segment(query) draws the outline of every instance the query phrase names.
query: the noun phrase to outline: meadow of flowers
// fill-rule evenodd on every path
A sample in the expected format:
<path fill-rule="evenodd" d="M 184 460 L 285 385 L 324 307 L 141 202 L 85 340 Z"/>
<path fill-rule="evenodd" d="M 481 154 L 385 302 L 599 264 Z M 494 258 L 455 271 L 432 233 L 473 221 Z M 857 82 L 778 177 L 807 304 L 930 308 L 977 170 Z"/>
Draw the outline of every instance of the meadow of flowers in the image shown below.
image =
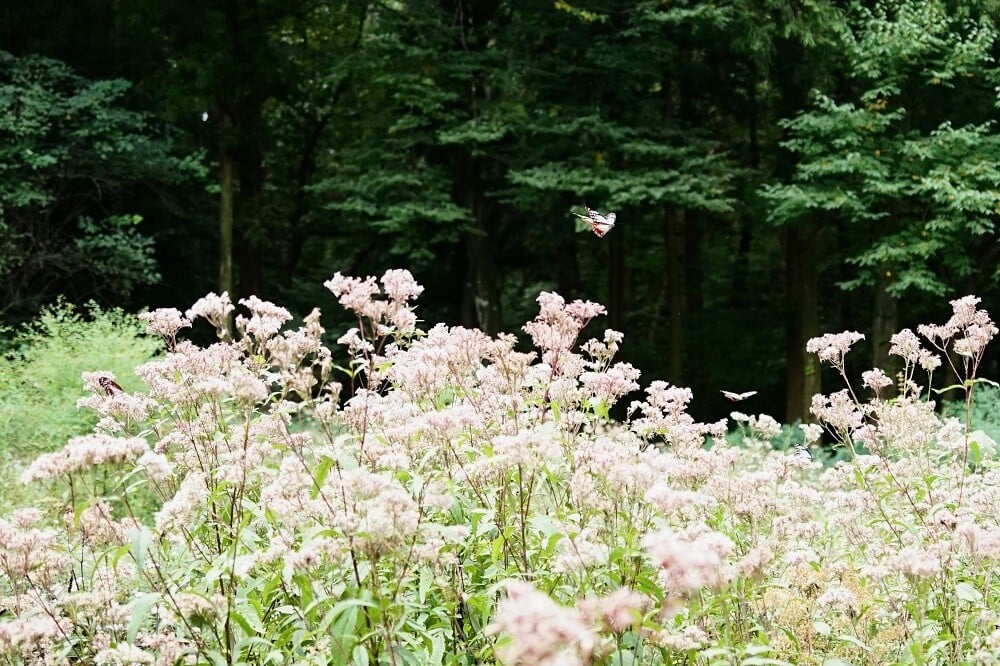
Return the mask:
<path fill-rule="evenodd" d="M 994 442 L 962 421 L 937 414 L 928 377 L 947 372 L 971 408 L 984 349 L 998 329 L 972 296 L 956 300 L 948 322 L 894 335 L 891 349 L 903 368 L 897 377 L 872 369 L 857 381 L 846 372 L 845 356 L 860 334 L 831 334 L 811 341 L 808 349 L 840 371 L 845 388 L 812 401 L 818 424 L 801 426 L 815 452 L 823 434 L 849 455 L 835 465 L 773 449 L 781 426 L 767 415 L 732 414 L 733 422 L 696 423 L 686 412 L 690 391 L 653 380 L 622 423 L 609 418 L 609 407 L 639 388 L 639 370 L 613 359 L 623 336 L 613 330 L 583 341 L 582 329 L 604 312 L 601 306 L 542 293 L 537 317 L 523 327 L 535 350 L 518 351 L 515 337 L 441 325 L 419 330 L 413 303 L 422 290 L 407 271 L 391 270 L 379 280 L 335 276 L 325 285 L 358 322 L 337 341 L 351 352 L 350 367 L 335 368 L 316 309 L 293 331 L 287 310 L 252 297 L 229 333 L 234 306 L 225 294 L 204 297 L 185 313 L 162 309 L 141 316 L 167 352 L 134 370 L 149 392 L 132 394 L 108 384 L 109 372 L 85 373 L 88 395 L 78 402 L 101 417 L 94 431 L 36 459 L 21 476 L 25 483 L 48 484 L 52 501 L 0 518 L 0 664 L 892 664 L 1000 663 L 1000 605 L 994 572 L 1000 555 L 1000 474 Z M 219 342 L 199 347 L 180 335 L 199 317 L 216 326 Z M 733 424 L 743 435 L 737 446 L 726 443 Z"/>

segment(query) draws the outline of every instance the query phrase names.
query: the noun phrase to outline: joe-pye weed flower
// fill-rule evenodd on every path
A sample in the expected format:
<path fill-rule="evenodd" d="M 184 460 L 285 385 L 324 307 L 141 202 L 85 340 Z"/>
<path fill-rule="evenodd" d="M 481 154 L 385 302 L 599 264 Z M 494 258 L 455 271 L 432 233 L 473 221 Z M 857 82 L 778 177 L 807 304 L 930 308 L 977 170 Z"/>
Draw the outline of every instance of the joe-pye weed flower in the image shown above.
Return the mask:
<path fill-rule="evenodd" d="M 412 302 L 423 290 L 407 271 L 389 271 L 381 279 L 334 276 L 326 286 L 358 318 L 337 353 L 327 348 L 318 308 L 296 327 L 288 310 L 253 297 L 232 305 L 226 295 L 205 297 L 187 312 L 153 311 L 143 318 L 165 341 L 166 353 L 135 371 L 150 387 L 146 394 L 99 392 L 98 372 L 84 379 L 92 394 L 80 402 L 101 416 L 100 429 L 29 466 L 24 478 L 67 490 L 53 522 L 34 509 L 0 522 L 0 605 L 13 619 L 0 619 L 0 658 L 173 663 L 180 661 L 257 663 L 266 653 L 289 663 L 349 663 L 362 653 L 374 664 L 475 658 L 513 664 L 675 663 L 709 658 L 703 649 L 738 651 L 751 644 L 798 663 L 834 656 L 883 663 L 924 649 L 931 615 L 955 637 L 989 628 L 972 600 L 986 595 L 1000 540 L 990 517 L 998 499 L 998 470 L 988 459 L 965 465 L 969 431 L 958 422 L 941 423 L 916 381 L 938 359 L 906 331 L 893 337 L 892 348 L 905 364 L 901 379 L 874 369 L 863 374 L 860 386 L 814 399 L 815 416 L 856 455 L 834 466 L 799 462 L 767 445 L 780 428 L 768 415 L 734 415 L 745 430 L 742 446 L 725 445 L 726 422 L 698 423 L 688 412 L 691 390 L 653 380 L 638 399 L 639 370 L 614 360 L 622 334 L 608 330 L 587 341 L 584 328 L 604 310 L 597 304 L 542 293 L 537 317 L 524 327 L 535 349 L 519 351 L 516 337 L 439 324 L 421 332 Z M 957 360 L 949 368 L 974 369 L 993 324 L 966 299 L 958 300 L 951 325 L 926 331 Z M 811 345 L 847 378 L 846 355 L 859 334 L 826 337 Z M 220 341 L 201 347 L 177 336 L 200 317 L 219 330 Z M 615 424 L 609 410 L 618 399 L 632 400 L 628 421 Z M 349 368 L 343 401 L 332 374 L 334 364 Z M 804 438 L 820 451 L 820 425 L 802 424 Z M 949 657 L 961 662 L 966 644 L 955 640 Z M 966 605 L 950 604 L 947 590 L 956 590 Z"/>

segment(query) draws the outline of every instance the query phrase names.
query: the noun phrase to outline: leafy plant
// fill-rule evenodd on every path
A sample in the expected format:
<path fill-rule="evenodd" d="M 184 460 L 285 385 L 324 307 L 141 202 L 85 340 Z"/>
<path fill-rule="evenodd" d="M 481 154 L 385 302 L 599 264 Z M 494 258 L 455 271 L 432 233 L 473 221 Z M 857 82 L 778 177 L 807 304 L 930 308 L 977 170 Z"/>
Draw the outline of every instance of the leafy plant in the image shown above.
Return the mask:
<path fill-rule="evenodd" d="M 160 341 L 149 336 L 136 318 L 119 310 L 103 310 L 92 303 L 83 311 L 61 301 L 44 309 L 33 322 L 15 332 L 0 360 L 0 450 L 18 460 L 60 448 L 70 437 L 87 433 L 97 421 L 93 414 L 76 408 L 76 400 L 83 394 L 82 373 L 97 367 L 105 368 L 131 391 L 139 387 L 139 381 L 128 377 L 135 366 L 153 357 L 161 348 Z"/>
<path fill-rule="evenodd" d="M 128 194 L 140 188 L 160 189 L 201 174 L 197 155 L 177 155 L 171 139 L 154 131 L 147 117 L 123 107 L 121 101 L 129 85 L 124 80 L 92 81 L 82 78 L 61 62 L 36 56 L 17 58 L 0 50 L 0 286 L 0 311 L 8 320 L 28 317 L 61 292 L 73 294 L 78 300 L 99 295 L 108 298 L 128 296 L 135 287 L 158 281 L 150 238 L 137 231 L 142 216 L 121 207 Z"/>
<path fill-rule="evenodd" d="M 41 658 L 103 663 L 193 662 L 219 664 L 678 664 L 720 660 L 776 664 L 841 660 L 889 663 L 980 661 L 995 648 L 997 531 L 992 523 L 994 452 L 970 467 L 968 432 L 958 420 L 941 421 L 915 381 L 916 370 L 940 367 L 942 351 L 966 360 L 951 367 L 966 386 L 977 386 L 978 361 L 997 328 L 971 297 L 956 300 L 948 323 L 919 329 L 937 353 L 924 349 L 910 330 L 893 337 L 893 352 L 905 360 L 905 390 L 897 399 L 884 399 L 891 380 L 881 371 L 864 372 L 862 384 L 874 394 L 863 402 L 850 384 L 843 358 L 860 336 L 850 333 L 816 337 L 808 347 L 840 372 L 849 387 L 814 400 L 813 412 L 851 455 L 825 471 L 817 461 L 772 450 L 769 440 L 782 430 L 771 417 L 742 415 L 743 446 L 726 445 L 727 423 L 698 424 L 686 411 L 692 391 L 654 380 L 621 424 L 609 419 L 611 405 L 637 388 L 638 370 L 614 359 L 623 336 L 613 329 L 581 342 L 584 329 L 604 308 L 543 291 L 537 316 L 523 327 L 535 349 L 518 352 L 515 337 L 441 325 L 420 331 L 411 303 L 423 290 L 407 271 L 389 271 L 380 280 L 336 275 L 325 284 L 357 322 L 338 340 L 350 352 L 348 399 L 342 403 L 317 309 L 295 330 L 282 330 L 291 313 L 254 297 L 243 299 L 232 339 L 227 324 L 235 308 L 226 295 L 208 295 L 183 314 L 170 308 L 142 315 L 151 332 L 162 336 L 169 353 L 136 369 L 150 393 L 108 390 L 104 372 L 83 373 L 92 395 L 79 402 L 101 416 L 99 428 L 32 462 L 21 479 L 50 486 L 73 510 L 59 509 L 63 527 L 54 530 L 38 508 L 23 508 L 0 522 L 0 571 L 12 618 L 0 622 L 0 658 L 12 663 Z M 197 346 L 179 336 L 197 317 L 207 319 L 222 336 L 214 345 Z M 148 497 L 158 498 L 155 515 L 136 509 Z M 806 426 L 805 441 L 817 441 L 821 429 Z"/>

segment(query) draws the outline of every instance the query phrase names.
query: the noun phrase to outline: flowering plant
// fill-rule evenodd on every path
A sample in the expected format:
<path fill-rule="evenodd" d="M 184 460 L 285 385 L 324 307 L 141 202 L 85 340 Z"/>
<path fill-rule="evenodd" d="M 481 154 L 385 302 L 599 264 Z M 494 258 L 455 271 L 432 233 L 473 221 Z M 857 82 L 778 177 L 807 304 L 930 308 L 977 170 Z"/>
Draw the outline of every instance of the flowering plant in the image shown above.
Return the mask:
<path fill-rule="evenodd" d="M 609 419 L 610 406 L 638 390 L 639 370 L 614 360 L 622 335 L 614 330 L 580 343 L 585 326 L 604 312 L 600 305 L 542 293 L 537 317 L 523 327 L 536 349 L 518 352 L 515 337 L 440 325 L 421 331 L 411 303 L 423 291 L 407 271 L 389 271 L 379 280 L 335 276 L 325 284 L 358 323 L 338 340 L 351 355 L 347 388 L 333 381 L 333 354 L 324 345 L 318 309 L 289 331 L 287 310 L 255 298 L 244 299 L 230 336 L 231 302 L 226 294 L 206 296 L 185 313 L 162 309 L 142 317 L 165 342 L 166 355 L 135 370 L 150 388 L 146 395 L 108 389 L 108 372 L 83 375 L 92 395 L 79 401 L 101 417 L 94 432 L 36 460 L 23 474 L 25 482 L 50 483 L 65 494 L 53 511 L 26 508 L 0 521 L 0 663 L 174 664 L 178 663 L 413 664 L 659 664 L 748 659 L 785 664 L 841 655 L 882 663 L 943 650 L 959 660 L 988 654 L 996 642 L 991 569 L 1000 535 L 986 517 L 995 482 L 985 440 L 979 442 L 973 471 L 969 429 L 941 420 L 914 389 L 913 364 L 932 365 L 905 333 L 893 345 L 908 360 L 900 395 L 889 400 L 885 374 L 864 375 L 876 397 L 862 404 L 852 391 L 815 400 L 816 416 L 855 456 L 833 468 L 764 446 L 777 424 L 767 416 L 736 415 L 754 446 L 725 446 L 726 423 L 698 424 L 686 413 L 691 391 L 654 380 L 621 424 Z M 997 332 L 987 317 L 962 301 L 962 321 L 928 332 L 941 351 L 956 353 L 958 371 L 976 371 L 983 342 Z M 178 337 L 197 317 L 212 323 L 221 339 L 203 348 Z M 854 336 L 809 343 L 839 369 Z"/>

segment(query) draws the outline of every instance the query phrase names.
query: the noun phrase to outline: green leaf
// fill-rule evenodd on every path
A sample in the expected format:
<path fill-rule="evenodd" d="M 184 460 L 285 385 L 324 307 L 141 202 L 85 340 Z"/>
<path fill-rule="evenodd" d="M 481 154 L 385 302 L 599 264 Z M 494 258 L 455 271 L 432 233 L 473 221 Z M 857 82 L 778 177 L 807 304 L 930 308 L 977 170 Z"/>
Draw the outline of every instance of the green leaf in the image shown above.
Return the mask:
<path fill-rule="evenodd" d="M 977 604 L 981 603 L 983 599 L 983 594 L 977 587 L 966 581 L 961 581 L 956 585 L 955 592 L 958 599 Z"/>
<path fill-rule="evenodd" d="M 131 613 L 126 634 L 126 639 L 128 643 L 134 645 L 138 631 L 143 627 L 150 609 L 156 603 L 161 600 L 162 596 L 159 592 L 142 594 L 132 600 L 130 604 L 131 608 Z"/>

